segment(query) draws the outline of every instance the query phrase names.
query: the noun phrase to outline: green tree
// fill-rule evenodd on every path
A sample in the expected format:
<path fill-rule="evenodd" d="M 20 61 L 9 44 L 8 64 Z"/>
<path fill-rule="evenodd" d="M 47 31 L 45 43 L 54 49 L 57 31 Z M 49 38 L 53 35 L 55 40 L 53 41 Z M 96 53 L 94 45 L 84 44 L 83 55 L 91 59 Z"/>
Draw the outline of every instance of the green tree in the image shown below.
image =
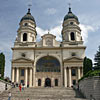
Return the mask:
<path fill-rule="evenodd" d="M 99 48 L 96 54 L 95 55 L 94 62 L 95 60 L 94 67 L 99 68 L 100 68 L 100 45 Z"/>
<path fill-rule="evenodd" d="M 5 55 L 2 53 L 0 53 L 0 71 L 1 77 L 4 77 L 5 63 Z"/>
<path fill-rule="evenodd" d="M 85 56 L 83 63 L 83 75 L 84 75 L 91 70 L 92 70 L 92 60 L 86 57 Z"/>

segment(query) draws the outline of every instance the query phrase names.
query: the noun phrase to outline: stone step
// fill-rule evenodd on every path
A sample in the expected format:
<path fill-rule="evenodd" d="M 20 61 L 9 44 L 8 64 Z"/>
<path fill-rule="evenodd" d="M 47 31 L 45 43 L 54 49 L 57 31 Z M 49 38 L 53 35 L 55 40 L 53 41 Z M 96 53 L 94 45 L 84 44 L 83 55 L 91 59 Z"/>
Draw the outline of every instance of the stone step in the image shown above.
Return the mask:
<path fill-rule="evenodd" d="M 11 100 L 28 100 L 29 97 L 29 100 L 87 100 L 82 98 L 83 97 L 77 97 L 76 99 L 76 94 L 74 90 L 71 88 L 26 88 L 22 91 L 20 92 L 18 88 L 13 88 L 11 90 L 7 91 L 6 91 L 0 95 L 0 100 L 8 100 L 8 92 L 10 91 L 12 93 L 12 97 Z"/>

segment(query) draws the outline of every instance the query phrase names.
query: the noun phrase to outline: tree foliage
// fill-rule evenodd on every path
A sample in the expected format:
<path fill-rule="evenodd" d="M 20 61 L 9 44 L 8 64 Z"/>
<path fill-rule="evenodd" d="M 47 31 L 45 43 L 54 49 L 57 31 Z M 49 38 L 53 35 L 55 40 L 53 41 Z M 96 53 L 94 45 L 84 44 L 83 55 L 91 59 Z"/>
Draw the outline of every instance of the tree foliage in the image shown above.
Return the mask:
<path fill-rule="evenodd" d="M 0 53 L 0 71 L 1 77 L 4 77 L 5 63 L 5 55 L 2 53 Z"/>
<path fill-rule="evenodd" d="M 90 77 L 96 76 L 100 76 L 100 70 L 92 70 L 87 73 L 82 77 L 81 78 L 81 79 L 77 81 L 79 82 L 85 78 Z"/>
<path fill-rule="evenodd" d="M 92 60 L 86 57 L 85 56 L 83 63 L 83 75 L 84 75 L 90 71 L 92 70 Z"/>
<path fill-rule="evenodd" d="M 100 68 L 100 45 L 99 48 L 96 54 L 95 55 L 94 62 L 95 60 L 94 67 Z"/>

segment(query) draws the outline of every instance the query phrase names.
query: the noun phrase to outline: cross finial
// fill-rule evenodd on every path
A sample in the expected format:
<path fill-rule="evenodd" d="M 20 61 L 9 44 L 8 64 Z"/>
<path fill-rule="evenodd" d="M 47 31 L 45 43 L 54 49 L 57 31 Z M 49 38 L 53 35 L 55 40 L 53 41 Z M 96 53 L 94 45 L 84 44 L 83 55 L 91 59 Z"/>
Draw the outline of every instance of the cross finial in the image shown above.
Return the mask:
<path fill-rule="evenodd" d="M 28 8 L 31 8 L 32 5 L 30 4 L 28 4 Z"/>
<path fill-rule="evenodd" d="M 30 11 L 30 9 L 32 5 L 30 3 L 28 6 L 28 13 L 26 14 L 31 14 Z"/>
<path fill-rule="evenodd" d="M 71 3 L 68 3 L 69 7 L 69 13 L 71 13 Z"/>
<path fill-rule="evenodd" d="M 48 33 L 49 35 L 49 31 L 50 31 L 48 28 Z"/>
<path fill-rule="evenodd" d="M 71 3 L 68 3 L 69 7 L 70 9 L 71 7 Z"/>

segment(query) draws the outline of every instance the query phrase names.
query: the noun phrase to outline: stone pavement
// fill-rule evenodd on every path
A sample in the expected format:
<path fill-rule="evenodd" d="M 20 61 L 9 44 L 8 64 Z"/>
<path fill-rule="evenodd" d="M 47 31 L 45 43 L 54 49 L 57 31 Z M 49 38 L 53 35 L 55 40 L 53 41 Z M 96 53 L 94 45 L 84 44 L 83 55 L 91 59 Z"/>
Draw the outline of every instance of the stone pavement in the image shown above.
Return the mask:
<path fill-rule="evenodd" d="M 26 88 L 22 91 L 20 92 L 18 88 L 12 88 L 11 90 L 3 92 L 0 96 L 0 100 L 8 100 L 8 92 L 10 91 L 12 94 L 11 100 L 86 100 L 88 99 L 84 99 L 82 95 L 77 91 L 75 91 L 71 88 L 64 88 L 58 87 L 60 88 Z"/>

